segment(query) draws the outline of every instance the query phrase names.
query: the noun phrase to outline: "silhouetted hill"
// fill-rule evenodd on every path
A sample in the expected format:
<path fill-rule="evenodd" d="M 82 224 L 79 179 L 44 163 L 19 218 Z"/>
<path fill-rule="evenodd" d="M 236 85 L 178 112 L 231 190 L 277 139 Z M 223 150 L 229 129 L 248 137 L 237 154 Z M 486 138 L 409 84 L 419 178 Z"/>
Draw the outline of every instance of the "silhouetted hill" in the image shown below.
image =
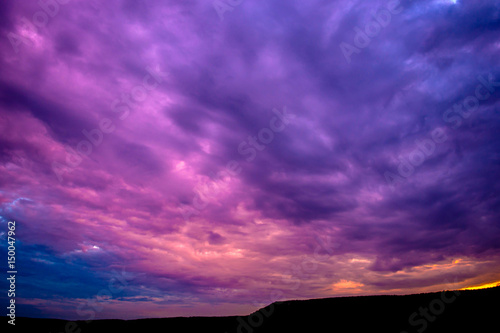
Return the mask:
<path fill-rule="evenodd" d="M 500 287 L 469 291 L 454 291 L 398 296 L 361 296 L 278 302 L 270 305 L 248 316 L 240 317 L 201 317 L 125 320 L 97 320 L 87 323 L 77 320 L 78 327 L 65 327 L 68 322 L 63 320 L 22 318 L 16 319 L 16 330 L 21 332 L 84 333 L 158 332 L 179 333 L 193 332 L 220 333 L 305 332 L 382 332 L 386 333 L 417 332 L 437 332 L 441 333 L 452 332 L 488 332 L 498 330 L 498 324 Z M 4 323 L 12 329 L 4 316 Z"/>

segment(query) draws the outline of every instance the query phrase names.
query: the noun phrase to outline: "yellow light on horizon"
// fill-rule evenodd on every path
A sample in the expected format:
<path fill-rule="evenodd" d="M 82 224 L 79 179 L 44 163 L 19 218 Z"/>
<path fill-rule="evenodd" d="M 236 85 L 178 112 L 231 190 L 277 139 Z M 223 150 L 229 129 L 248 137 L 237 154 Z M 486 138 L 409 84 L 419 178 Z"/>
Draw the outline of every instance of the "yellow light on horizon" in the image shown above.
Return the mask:
<path fill-rule="evenodd" d="M 489 288 L 500 286 L 500 281 L 495 281 L 497 282 L 488 283 L 477 286 L 474 286 L 462 288 L 459 290 L 475 290 Z"/>

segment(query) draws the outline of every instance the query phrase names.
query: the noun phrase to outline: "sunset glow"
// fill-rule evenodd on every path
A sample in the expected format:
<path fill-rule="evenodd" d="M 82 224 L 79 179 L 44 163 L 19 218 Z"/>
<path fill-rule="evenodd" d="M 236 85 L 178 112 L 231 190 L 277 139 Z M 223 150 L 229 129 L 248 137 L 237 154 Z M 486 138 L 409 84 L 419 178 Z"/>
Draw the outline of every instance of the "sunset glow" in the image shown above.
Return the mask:
<path fill-rule="evenodd" d="M 487 283 L 482 285 L 469 287 L 463 288 L 460 290 L 473 290 L 484 289 L 489 288 L 496 287 L 500 286 L 500 281 L 496 281 L 498 282 Z"/>
<path fill-rule="evenodd" d="M 0 101 L 0 241 L 7 244 L 7 221 L 16 221 L 17 313 L 30 317 L 77 319 L 244 315 L 274 301 L 357 295 L 408 294 L 454 289 L 477 289 L 497 285 L 500 277 L 500 121 L 499 2 L 491 0 L 355 1 L 286 0 L 252 1 L 223 1 L 228 7 L 214 7 L 214 1 L 135 0 L 69 1 L 44 10 L 38 1 L 0 1 L 1 56 Z M 1 246 L 2 260 L 6 266 L 7 246 Z M 3 292 L 0 301 L 9 302 Z"/>

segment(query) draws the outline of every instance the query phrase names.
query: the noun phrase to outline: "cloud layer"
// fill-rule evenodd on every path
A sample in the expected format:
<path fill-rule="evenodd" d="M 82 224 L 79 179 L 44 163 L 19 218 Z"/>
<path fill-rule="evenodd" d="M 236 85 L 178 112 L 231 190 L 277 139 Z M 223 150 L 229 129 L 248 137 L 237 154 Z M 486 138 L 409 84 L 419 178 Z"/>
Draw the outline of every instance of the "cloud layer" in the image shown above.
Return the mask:
<path fill-rule="evenodd" d="M 496 181 L 500 175 L 500 70 L 499 55 L 500 5 L 494 1 L 285 1 L 244 1 L 235 6 L 208 1 L 140 1 L 114 0 L 103 3 L 73 0 L 47 3 L 6 1 L 1 4 L 0 154 L 0 234 L 3 240 L 9 219 L 17 221 L 20 303 L 26 316 L 71 318 L 123 318 L 244 314 L 277 299 L 325 297 L 358 294 L 405 293 L 460 287 L 500 280 L 500 184 Z M 127 278 L 121 288 L 109 288 L 119 271 Z"/>

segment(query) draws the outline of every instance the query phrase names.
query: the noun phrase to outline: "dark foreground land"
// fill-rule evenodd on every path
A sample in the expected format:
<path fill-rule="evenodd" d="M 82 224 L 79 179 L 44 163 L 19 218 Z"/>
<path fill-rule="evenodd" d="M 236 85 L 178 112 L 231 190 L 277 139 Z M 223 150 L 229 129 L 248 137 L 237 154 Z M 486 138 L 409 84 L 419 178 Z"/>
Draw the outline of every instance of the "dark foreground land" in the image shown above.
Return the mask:
<path fill-rule="evenodd" d="M 349 297 L 280 302 L 272 304 L 248 316 L 236 317 L 201 317 L 125 320 L 96 320 L 89 323 L 78 321 L 70 324 L 63 320 L 48 319 L 16 318 L 15 329 L 6 323 L 8 318 L 4 317 L 2 326 L 7 326 L 7 332 L 12 331 L 40 333 L 50 332 L 55 333 L 87 333 L 156 332 L 180 333 L 199 332 L 229 333 L 290 332 L 363 332 L 406 333 L 417 332 L 454 332 L 496 332 L 499 328 L 500 307 L 499 303 L 500 287 L 470 291 L 455 291 L 399 296 L 371 296 Z"/>

